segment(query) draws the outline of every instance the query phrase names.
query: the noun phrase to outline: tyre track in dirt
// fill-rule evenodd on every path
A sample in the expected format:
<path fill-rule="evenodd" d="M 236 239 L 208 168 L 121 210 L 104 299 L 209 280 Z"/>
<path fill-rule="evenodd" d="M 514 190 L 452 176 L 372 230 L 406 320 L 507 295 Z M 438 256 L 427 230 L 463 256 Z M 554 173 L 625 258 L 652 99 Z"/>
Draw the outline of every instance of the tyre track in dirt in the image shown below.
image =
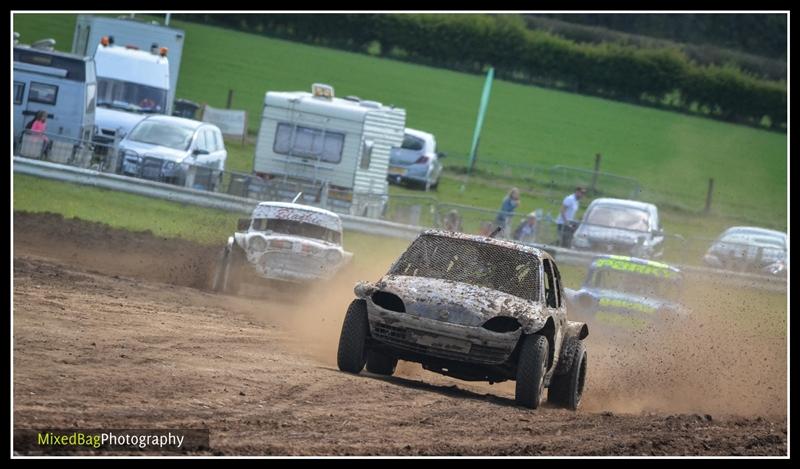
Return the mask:
<path fill-rule="evenodd" d="M 534 411 L 514 407 L 508 383 L 492 386 L 460 382 L 423 371 L 416 365 L 401 363 L 398 377 L 341 374 L 335 367 L 335 343 L 342 316 L 325 308 L 352 299 L 352 286 L 338 285 L 323 307 L 309 307 L 321 298 L 302 300 L 295 306 L 272 300 L 227 297 L 199 290 L 217 249 L 174 240 L 163 240 L 146 233 L 131 233 L 81 221 L 60 219 L 57 215 L 14 214 L 14 426 L 21 428 L 123 428 L 210 428 L 212 454 L 341 455 L 351 454 L 410 455 L 786 455 L 786 415 L 756 417 L 694 413 L 643 412 L 627 414 L 597 410 L 576 412 L 547 407 Z M 115 253 L 119 243 L 127 243 L 123 254 Z"/>

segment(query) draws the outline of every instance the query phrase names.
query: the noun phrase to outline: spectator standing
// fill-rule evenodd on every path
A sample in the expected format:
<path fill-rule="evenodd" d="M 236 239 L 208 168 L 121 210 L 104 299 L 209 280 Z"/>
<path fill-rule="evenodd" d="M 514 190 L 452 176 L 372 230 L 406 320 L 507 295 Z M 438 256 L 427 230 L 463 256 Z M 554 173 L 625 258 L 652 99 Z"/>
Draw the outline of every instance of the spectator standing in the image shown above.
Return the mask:
<path fill-rule="evenodd" d="M 558 245 L 564 247 L 570 247 L 572 236 L 574 232 L 577 224 L 574 218 L 580 206 L 580 200 L 585 194 L 586 190 L 579 186 L 574 193 L 567 196 L 563 199 L 559 215 L 556 220 L 558 236 Z"/>
<path fill-rule="evenodd" d="M 501 235 L 505 237 L 506 235 L 508 224 L 520 202 L 519 190 L 515 187 L 510 189 L 507 195 L 503 200 L 501 207 L 496 217 L 495 224 L 497 227 L 501 228 Z"/>
<path fill-rule="evenodd" d="M 49 140 L 45 134 L 46 131 L 47 111 L 38 111 L 32 124 L 30 130 L 34 143 L 37 147 L 36 152 L 41 151 L 40 155 L 46 155 L 47 151 L 47 147 Z"/>

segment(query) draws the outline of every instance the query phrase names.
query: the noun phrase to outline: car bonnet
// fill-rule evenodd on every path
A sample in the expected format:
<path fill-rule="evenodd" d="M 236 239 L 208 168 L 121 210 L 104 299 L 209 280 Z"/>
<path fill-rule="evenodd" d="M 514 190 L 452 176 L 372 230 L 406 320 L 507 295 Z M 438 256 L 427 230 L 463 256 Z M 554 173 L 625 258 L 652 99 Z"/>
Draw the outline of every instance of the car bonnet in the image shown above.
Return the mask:
<path fill-rule="evenodd" d="M 543 327 L 548 315 L 540 302 L 534 302 L 492 289 L 449 280 L 399 275 L 387 275 L 374 285 L 379 290 L 397 295 L 403 302 L 407 313 L 440 320 L 446 310 L 446 321 L 464 325 L 477 326 L 496 316 L 508 316 L 517 319 L 526 331 L 534 331 Z"/>

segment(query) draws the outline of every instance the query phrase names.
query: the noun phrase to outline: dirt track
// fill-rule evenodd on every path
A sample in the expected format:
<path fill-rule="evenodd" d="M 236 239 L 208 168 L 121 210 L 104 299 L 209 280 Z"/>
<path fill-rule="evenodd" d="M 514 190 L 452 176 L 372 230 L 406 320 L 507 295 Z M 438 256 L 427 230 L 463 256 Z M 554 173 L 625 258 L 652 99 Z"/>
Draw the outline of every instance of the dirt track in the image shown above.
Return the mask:
<path fill-rule="evenodd" d="M 344 309 L 352 294 L 352 279 L 291 301 L 291 294 L 275 292 L 273 298 L 245 299 L 212 294 L 201 289 L 216 250 L 180 241 L 159 239 L 148 233 L 130 233 L 54 215 L 14 215 L 14 426 L 18 428 L 210 428 L 212 454 L 527 455 L 786 455 L 786 343 L 752 336 L 746 339 L 762 352 L 756 362 L 746 349 L 737 347 L 742 356 L 731 356 L 723 341 L 706 343 L 696 348 L 679 347 L 687 354 L 709 354 L 687 368 L 680 353 L 665 355 L 632 354 L 602 341 L 589 342 L 590 368 L 584 406 L 578 413 L 547 407 L 533 412 L 513 406 L 513 382 L 494 385 L 461 382 L 429 373 L 414 365 L 401 363 L 398 376 L 386 379 L 363 373 L 357 377 L 337 371 L 334 356 Z M 381 258 L 364 278 L 375 278 L 389 262 Z"/>

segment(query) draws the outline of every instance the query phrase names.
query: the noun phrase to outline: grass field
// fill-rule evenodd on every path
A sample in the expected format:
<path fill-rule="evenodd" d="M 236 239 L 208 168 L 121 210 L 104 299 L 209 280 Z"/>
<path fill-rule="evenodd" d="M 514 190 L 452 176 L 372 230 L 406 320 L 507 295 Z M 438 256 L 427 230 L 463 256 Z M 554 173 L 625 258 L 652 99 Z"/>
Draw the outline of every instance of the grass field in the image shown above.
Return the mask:
<path fill-rule="evenodd" d="M 658 192 L 691 207 L 702 207 L 709 176 L 715 179 L 715 197 L 720 215 L 754 220 L 764 225 L 785 229 L 787 212 L 787 135 L 606 100 L 511 83 L 496 80 L 481 140 L 480 159 L 487 160 L 550 165 L 556 164 L 591 169 L 596 152 L 604 155 L 601 170 L 637 179 L 649 191 Z M 407 125 L 436 133 L 441 150 L 458 157 L 468 154 L 483 77 L 299 44 L 174 20 L 171 25 L 186 30 L 186 39 L 177 96 L 216 106 L 224 106 L 229 88 L 235 91 L 233 107 L 248 110 L 251 131 L 257 130 L 265 91 L 270 90 L 307 90 L 314 81 L 333 84 L 338 96 L 353 95 L 403 107 L 408 111 Z M 24 42 L 54 36 L 61 50 L 70 50 L 76 15 L 14 15 L 14 30 L 21 33 Z M 455 192 L 444 186 L 439 197 L 455 203 L 474 203 L 479 191 Z M 241 169 L 249 170 L 247 147 L 233 151 Z M 498 189 L 479 201 L 481 206 L 499 206 Z M 706 218 L 694 218 L 686 226 L 707 222 Z M 708 229 L 710 237 L 720 230 Z"/>

